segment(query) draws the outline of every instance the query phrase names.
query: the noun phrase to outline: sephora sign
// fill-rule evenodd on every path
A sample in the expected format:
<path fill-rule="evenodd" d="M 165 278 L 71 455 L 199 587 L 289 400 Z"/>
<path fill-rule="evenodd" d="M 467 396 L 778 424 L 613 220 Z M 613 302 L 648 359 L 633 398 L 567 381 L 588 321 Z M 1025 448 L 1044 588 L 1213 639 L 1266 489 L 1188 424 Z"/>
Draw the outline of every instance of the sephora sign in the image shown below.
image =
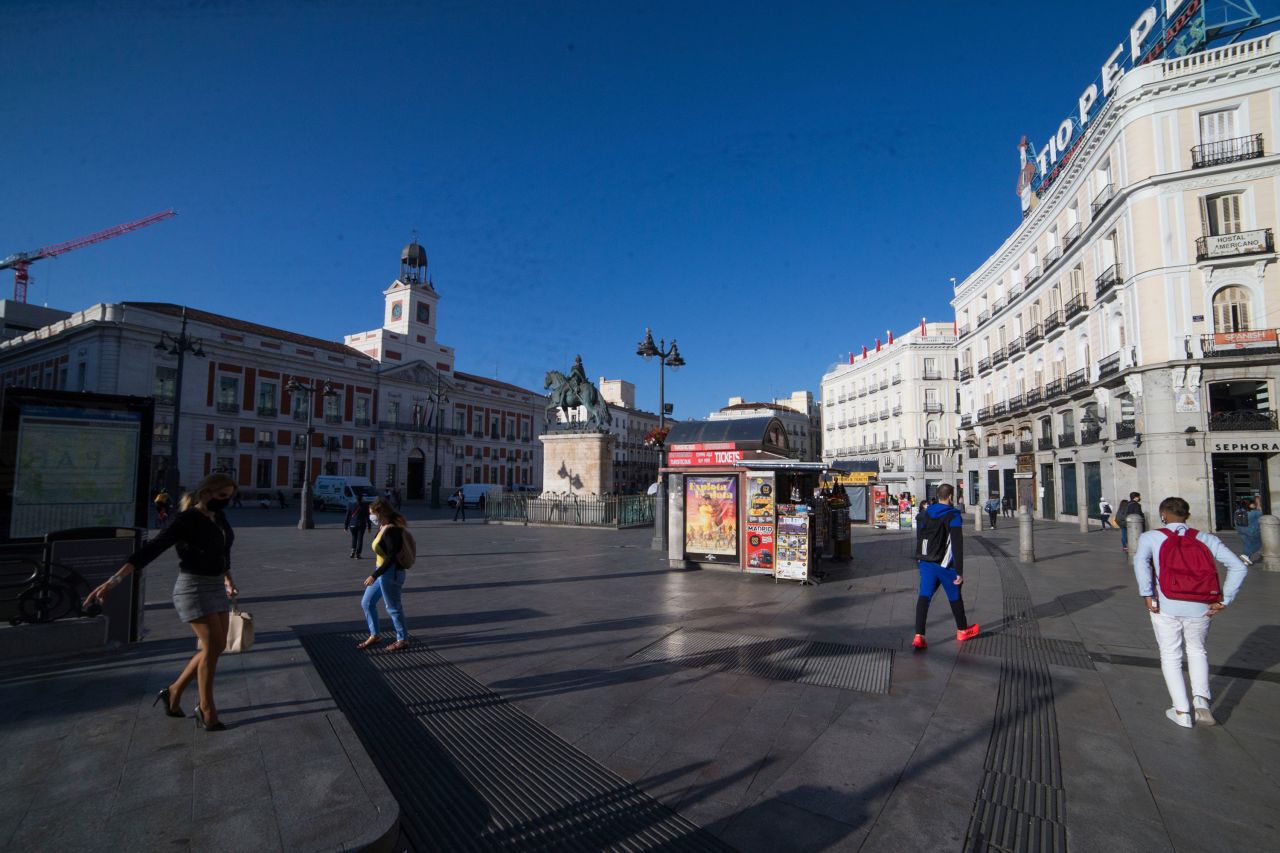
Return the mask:
<path fill-rule="evenodd" d="M 1086 134 L 1091 120 L 1099 114 L 1125 74 L 1137 67 L 1168 56 L 1179 57 L 1205 47 L 1205 0 L 1164 0 L 1144 10 L 1131 25 L 1127 37 L 1116 45 L 1101 65 L 1099 78 L 1080 93 L 1075 111 L 1061 122 L 1056 131 L 1034 157 L 1034 173 L 1030 180 L 1030 189 L 1041 196 L 1065 166 Z M 1024 147 L 1022 155 L 1024 168 L 1030 162 L 1031 154 Z"/>

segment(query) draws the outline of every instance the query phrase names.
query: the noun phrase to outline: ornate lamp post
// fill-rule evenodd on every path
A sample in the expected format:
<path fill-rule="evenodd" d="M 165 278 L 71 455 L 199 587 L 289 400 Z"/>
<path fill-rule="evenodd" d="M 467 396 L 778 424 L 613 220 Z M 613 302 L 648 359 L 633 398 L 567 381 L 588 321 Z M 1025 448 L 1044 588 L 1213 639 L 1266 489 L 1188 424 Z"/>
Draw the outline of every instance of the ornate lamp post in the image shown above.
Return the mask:
<path fill-rule="evenodd" d="M 658 356 L 660 368 L 660 403 L 659 410 L 660 422 L 659 431 L 665 430 L 665 369 L 669 367 L 675 370 L 685 365 L 674 338 L 668 348 L 662 338 L 656 346 L 650 329 L 646 328 L 646 338 L 638 345 L 637 354 L 647 360 Z M 666 477 L 659 476 L 654 514 L 655 532 L 652 542 L 652 549 L 666 551 L 668 546 L 668 535 L 666 523 Z M 659 465 L 662 465 L 664 448 L 659 448 Z"/>
<path fill-rule="evenodd" d="M 297 529 L 309 530 L 314 528 L 312 500 L 312 487 L 310 467 L 312 440 L 315 431 L 313 423 L 314 412 L 313 397 L 318 392 L 327 398 L 336 397 L 337 393 L 326 379 L 321 385 L 314 381 L 307 383 L 301 382 L 295 376 L 290 378 L 285 387 L 291 394 L 301 396 L 306 400 L 307 422 L 304 468 L 304 478 L 300 501 L 300 518 Z"/>
<path fill-rule="evenodd" d="M 170 495 L 177 495 L 180 488 L 180 475 L 178 463 L 179 443 L 179 431 L 185 354 L 190 351 L 193 356 L 201 358 L 206 357 L 202 347 L 202 339 L 192 337 L 187 334 L 187 323 L 186 306 L 182 310 L 180 332 L 176 337 L 166 332 L 161 332 L 160 340 L 155 345 L 156 351 L 178 356 L 175 382 L 170 441 L 170 458 L 166 473 L 166 489 Z"/>
<path fill-rule="evenodd" d="M 441 375 L 437 372 L 436 379 L 436 387 L 434 393 L 428 396 L 428 400 L 434 405 L 433 470 L 431 488 L 431 509 L 440 509 L 440 480 L 439 447 L 441 423 L 444 405 L 450 401 L 443 388 Z"/>

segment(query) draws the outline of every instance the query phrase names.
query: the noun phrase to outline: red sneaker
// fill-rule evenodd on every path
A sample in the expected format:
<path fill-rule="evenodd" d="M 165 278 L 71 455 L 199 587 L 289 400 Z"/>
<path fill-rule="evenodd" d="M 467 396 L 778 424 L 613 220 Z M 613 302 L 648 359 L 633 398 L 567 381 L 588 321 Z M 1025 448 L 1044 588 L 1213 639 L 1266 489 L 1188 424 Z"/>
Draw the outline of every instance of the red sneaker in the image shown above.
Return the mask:
<path fill-rule="evenodd" d="M 927 649 L 928 645 L 924 635 L 920 634 L 915 634 L 912 643 L 913 648 L 921 650 Z"/>
<path fill-rule="evenodd" d="M 971 624 L 968 628 L 957 630 L 956 635 L 957 642 L 963 642 L 978 635 L 981 627 L 977 624 Z"/>

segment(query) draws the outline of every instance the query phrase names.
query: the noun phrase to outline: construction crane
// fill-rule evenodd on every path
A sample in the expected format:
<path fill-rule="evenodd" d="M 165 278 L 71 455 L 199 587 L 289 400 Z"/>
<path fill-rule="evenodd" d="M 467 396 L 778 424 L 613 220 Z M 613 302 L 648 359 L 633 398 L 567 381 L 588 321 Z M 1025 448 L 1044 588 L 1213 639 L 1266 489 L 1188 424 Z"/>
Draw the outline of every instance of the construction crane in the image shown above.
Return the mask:
<path fill-rule="evenodd" d="M 29 252 L 19 252 L 0 260 L 0 270 L 12 268 L 15 272 L 14 300 L 18 302 L 26 302 L 29 279 L 28 269 L 31 263 L 46 258 L 55 257 L 79 248 L 107 240 L 175 216 L 177 211 L 169 209 L 135 221 L 115 226 L 80 238 L 49 246 Z"/>

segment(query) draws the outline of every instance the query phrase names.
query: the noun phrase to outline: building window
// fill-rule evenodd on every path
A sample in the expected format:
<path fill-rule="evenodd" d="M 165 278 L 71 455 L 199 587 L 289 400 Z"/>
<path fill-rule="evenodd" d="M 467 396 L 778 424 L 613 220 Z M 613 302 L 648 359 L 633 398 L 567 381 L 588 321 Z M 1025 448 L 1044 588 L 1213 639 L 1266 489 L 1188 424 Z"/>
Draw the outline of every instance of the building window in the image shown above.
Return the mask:
<path fill-rule="evenodd" d="M 260 448 L 272 448 L 275 446 L 274 433 L 269 430 L 260 430 L 257 435 L 257 446 Z"/>
<path fill-rule="evenodd" d="M 269 488 L 273 486 L 272 477 L 272 470 L 273 460 L 269 459 L 261 459 L 256 462 L 255 488 Z"/>
<path fill-rule="evenodd" d="M 275 382 L 264 381 L 259 384 L 257 398 L 257 410 L 259 415 L 268 416 L 274 416 L 277 411 L 277 401 L 276 403 L 277 385 Z"/>
<path fill-rule="evenodd" d="M 368 473 L 368 467 L 366 462 L 356 462 L 354 466 L 355 472 L 355 476 L 360 477 L 367 477 Z"/>
<path fill-rule="evenodd" d="M 231 376 L 220 376 L 219 381 L 217 403 L 217 410 L 225 412 L 240 412 L 239 397 L 239 378 Z"/>
<path fill-rule="evenodd" d="M 396 463 L 388 463 L 386 466 L 386 474 L 385 483 L 386 487 L 394 487 L 396 483 L 397 467 Z"/>
<path fill-rule="evenodd" d="M 169 444 L 172 434 L 172 424 L 165 422 L 156 422 L 153 426 L 153 444 Z"/>
<path fill-rule="evenodd" d="M 86 386 L 87 365 L 82 362 L 77 364 L 77 372 L 76 391 L 84 391 Z"/>
<path fill-rule="evenodd" d="M 395 424 L 398 422 L 399 406 L 399 401 L 389 401 L 387 409 L 387 419 L 390 423 Z"/>
<path fill-rule="evenodd" d="M 1214 430 L 1273 430 L 1277 428 L 1276 414 L 1270 408 L 1268 382 L 1253 380 L 1224 381 L 1209 384 L 1209 429 Z"/>
<path fill-rule="evenodd" d="M 1236 110 L 1234 108 L 1203 113 L 1200 116 L 1200 144 L 1208 144 L 1220 142 L 1235 138 L 1236 134 Z"/>
<path fill-rule="evenodd" d="M 340 396 L 326 396 L 324 399 L 324 414 L 325 422 L 330 424 L 341 423 L 342 419 L 341 411 L 342 401 Z"/>
<path fill-rule="evenodd" d="M 175 399 L 176 381 L 177 372 L 175 368 L 158 366 L 155 369 L 155 376 L 153 388 L 153 394 L 157 403 L 161 404 L 172 405 Z"/>
<path fill-rule="evenodd" d="M 370 424 L 370 402 L 368 398 L 360 397 L 355 400 L 355 426 L 368 427 Z"/>
<path fill-rule="evenodd" d="M 212 473 L 222 473 L 235 476 L 235 461 L 233 457 L 215 457 L 215 465 Z"/>
<path fill-rule="evenodd" d="M 1238 286 L 1224 287 L 1213 295 L 1214 332 L 1237 332 L 1250 330 L 1250 300 L 1249 293 L 1245 288 Z"/>
<path fill-rule="evenodd" d="M 219 446 L 235 446 L 236 440 L 233 428 L 227 427 L 220 427 L 216 429 L 215 443 Z"/>
<path fill-rule="evenodd" d="M 301 488 L 303 485 L 306 467 L 306 462 L 303 460 L 296 460 L 293 465 L 292 488 Z"/>
<path fill-rule="evenodd" d="M 1238 233 L 1243 230 L 1242 217 L 1242 193 L 1225 193 L 1217 195 L 1205 197 L 1203 201 L 1203 218 L 1207 237 Z"/>

